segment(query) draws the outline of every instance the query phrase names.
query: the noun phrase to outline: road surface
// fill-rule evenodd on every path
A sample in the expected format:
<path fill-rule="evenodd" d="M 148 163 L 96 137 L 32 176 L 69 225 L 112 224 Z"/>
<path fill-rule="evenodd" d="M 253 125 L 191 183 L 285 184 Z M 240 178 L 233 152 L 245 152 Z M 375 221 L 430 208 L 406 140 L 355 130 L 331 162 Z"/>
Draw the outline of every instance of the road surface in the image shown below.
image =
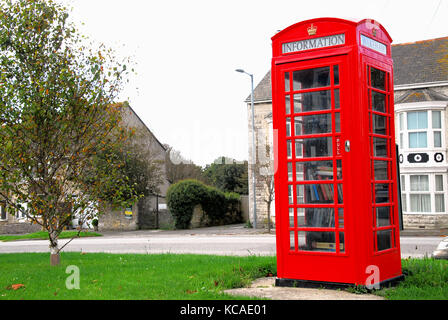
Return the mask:
<path fill-rule="evenodd" d="M 256 232 L 244 229 L 242 225 L 210 228 L 178 231 L 145 231 L 113 233 L 105 233 L 104 237 L 88 238 L 77 238 L 64 248 L 64 251 L 84 252 L 91 253 L 97 252 L 114 253 L 135 253 L 144 254 L 167 253 L 182 253 L 228 255 L 244 256 L 249 255 L 275 255 L 276 251 L 274 234 Z M 402 236 L 401 240 L 402 258 L 430 256 L 443 237 Z M 0 242 L 0 253 L 39 252 L 49 252 L 48 241 L 36 240 L 32 241 Z M 59 240 L 61 247 L 69 240 Z"/>

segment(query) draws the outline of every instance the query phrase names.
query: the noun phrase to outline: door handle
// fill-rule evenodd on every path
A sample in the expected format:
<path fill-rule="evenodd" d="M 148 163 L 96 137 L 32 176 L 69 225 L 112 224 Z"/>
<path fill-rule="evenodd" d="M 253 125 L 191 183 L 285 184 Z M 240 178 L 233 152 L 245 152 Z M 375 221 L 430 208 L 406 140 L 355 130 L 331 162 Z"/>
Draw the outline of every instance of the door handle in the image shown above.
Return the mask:
<path fill-rule="evenodd" d="M 346 140 L 345 143 L 345 150 L 346 152 L 350 152 L 351 148 L 351 145 L 350 140 Z"/>

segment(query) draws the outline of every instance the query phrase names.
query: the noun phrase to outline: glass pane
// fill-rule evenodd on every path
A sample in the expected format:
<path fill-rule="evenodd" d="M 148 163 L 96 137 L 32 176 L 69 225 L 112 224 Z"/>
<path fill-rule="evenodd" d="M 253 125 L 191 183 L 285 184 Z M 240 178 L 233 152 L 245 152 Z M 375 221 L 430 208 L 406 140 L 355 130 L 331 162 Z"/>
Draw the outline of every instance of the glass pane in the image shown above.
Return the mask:
<path fill-rule="evenodd" d="M 306 209 L 302 208 L 297 208 L 297 225 L 303 225 L 305 220 L 304 215 L 304 210 Z"/>
<path fill-rule="evenodd" d="M 338 184 L 337 186 L 338 196 L 338 204 L 343 204 L 343 186 L 342 184 Z"/>
<path fill-rule="evenodd" d="M 427 133 L 425 132 L 415 132 L 413 133 L 409 133 L 409 147 L 412 148 L 426 148 L 427 146 Z"/>
<path fill-rule="evenodd" d="M 410 194 L 410 211 L 415 212 L 431 212 L 430 194 Z"/>
<path fill-rule="evenodd" d="M 290 159 L 292 158 L 292 143 L 289 139 L 287 142 L 287 158 Z"/>
<path fill-rule="evenodd" d="M 289 92 L 290 90 L 290 74 L 291 73 L 287 72 L 285 74 L 285 92 Z"/>
<path fill-rule="evenodd" d="M 373 114 L 372 117 L 372 125 L 373 133 L 382 135 L 386 135 L 387 134 L 386 129 L 386 117 L 384 116 Z"/>
<path fill-rule="evenodd" d="M 404 125 L 404 113 L 400 113 L 399 118 L 399 130 L 401 131 L 405 130 Z"/>
<path fill-rule="evenodd" d="M 339 89 L 335 89 L 334 92 L 335 105 L 335 109 L 340 109 L 340 91 Z"/>
<path fill-rule="evenodd" d="M 436 187 L 436 191 L 444 191 L 443 188 L 443 176 L 441 175 L 436 175 L 435 177 Z"/>
<path fill-rule="evenodd" d="M 382 180 L 389 180 L 389 174 L 388 165 L 388 161 L 374 161 L 374 176 L 375 180 L 379 181 Z"/>
<path fill-rule="evenodd" d="M 389 184 L 375 184 L 375 202 L 378 203 L 388 203 L 389 201 Z"/>
<path fill-rule="evenodd" d="M 334 195 L 333 185 L 329 184 L 314 184 L 312 185 L 297 185 L 297 204 L 323 204 L 334 203 L 333 199 Z"/>
<path fill-rule="evenodd" d="M 373 146 L 374 156 L 377 157 L 386 157 L 388 156 L 387 151 L 387 139 L 373 137 Z"/>
<path fill-rule="evenodd" d="M 427 175 L 411 175 L 410 178 L 411 191 L 429 191 L 429 176 Z"/>
<path fill-rule="evenodd" d="M 434 147 L 440 147 L 438 148 L 442 147 L 441 136 L 441 132 L 439 131 L 434 131 Z"/>
<path fill-rule="evenodd" d="M 287 118 L 286 123 L 286 136 L 289 137 L 291 136 L 291 119 L 289 118 Z"/>
<path fill-rule="evenodd" d="M 299 233 L 299 250 L 304 251 L 309 251 L 330 252 L 335 252 L 335 232 L 319 232 L 303 231 Z"/>
<path fill-rule="evenodd" d="M 335 131 L 336 133 L 340 133 L 341 132 L 340 123 L 340 113 L 335 113 Z"/>
<path fill-rule="evenodd" d="M 378 89 L 385 91 L 385 85 L 386 73 L 383 71 L 376 69 L 372 67 L 371 70 L 371 86 Z"/>
<path fill-rule="evenodd" d="M 427 112 L 425 111 L 421 111 L 419 112 L 408 112 L 407 117 L 408 126 L 408 130 L 425 129 L 427 129 L 428 125 L 427 118 Z"/>
<path fill-rule="evenodd" d="M 339 228 L 344 228 L 344 209 L 342 208 L 338 208 L 338 218 Z"/>
<path fill-rule="evenodd" d="M 400 133 L 400 149 L 403 149 L 404 147 L 404 134 L 402 133 Z"/>
<path fill-rule="evenodd" d="M 319 228 L 317 227 L 328 228 L 335 228 L 335 219 L 334 208 L 305 208 L 304 218 L 298 226 L 304 228 L 310 227 Z"/>
<path fill-rule="evenodd" d="M 286 96 L 285 98 L 285 102 L 286 114 L 287 115 L 291 114 L 291 105 L 290 96 Z"/>
<path fill-rule="evenodd" d="M 339 235 L 340 251 L 341 253 L 345 252 L 345 239 L 344 232 L 340 232 Z"/>
<path fill-rule="evenodd" d="M 386 95 L 375 91 L 372 91 L 372 108 L 374 111 L 386 113 Z"/>
<path fill-rule="evenodd" d="M 439 111 L 432 111 L 432 128 L 435 129 L 441 129 L 441 112 Z"/>
<path fill-rule="evenodd" d="M 294 228 L 295 227 L 294 220 L 294 210 L 293 208 L 289 208 L 289 216 L 290 228 Z"/>
<path fill-rule="evenodd" d="M 292 163 L 288 163 L 288 181 L 291 182 L 293 181 L 293 165 Z"/>
<path fill-rule="evenodd" d="M 291 251 L 295 251 L 295 233 L 294 231 L 290 231 L 290 249 Z"/>
<path fill-rule="evenodd" d="M 438 212 L 445 212 L 444 195 L 445 194 L 436 194 L 435 197 L 435 211 Z"/>
<path fill-rule="evenodd" d="M 392 231 L 390 230 L 383 230 L 377 232 L 377 245 L 378 251 L 381 251 L 386 250 L 392 248 L 392 241 L 391 243 L 392 237 Z"/>
<path fill-rule="evenodd" d="M 288 187 L 288 192 L 289 204 L 292 205 L 294 204 L 293 193 L 293 187 L 294 186 L 290 185 Z"/>
<path fill-rule="evenodd" d="M 300 153 L 303 158 L 320 157 L 331 157 L 333 153 L 332 142 L 332 137 L 327 137 L 323 138 L 312 138 L 308 139 L 296 140 L 296 148 L 303 150 L 303 155 Z M 298 154 L 296 154 L 296 157 L 299 157 Z"/>
<path fill-rule="evenodd" d="M 324 67 L 322 68 L 318 68 L 305 70 L 295 71 L 293 74 L 293 81 L 294 91 L 305 89 L 313 88 L 330 86 L 330 67 Z"/>
<path fill-rule="evenodd" d="M 340 66 L 336 65 L 334 67 L 334 85 L 339 85 L 339 67 Z"/>
<path fill-rule="evenodd" d="M 402 210 L 405 212 L 407 211 L 407 207 L 406 194 L 402 194 L 401 197 Z"/>
<path fill-rule="evenodd" d="M 406 187 L 405 180 L 406 180 L 404 175 L 402 175 L 401 178 L 401 190 L 403 193 L 406 189 Z"/>
<path fill-rule="evenodd" d="M 331 113 L 326 114 L 321 114 L 309 116 L 305 116 L 295 117 L 295 136 L 302 135 L 317 134 L 328 133 L 332 133 L 332 122 Z"/>
<path fill-rule="evenodd" d="M 296 177 L 297 181 L 302 181 L 325 180 L 333 180 L 333 161 L 314 161 L 310 162 L 296 162 Z M 303 179 L 299 179 L 300 176 Z"/>
<path fill-rule="evenodd" d="M 337 179 L 340 180 L 343 178 L 342 169 L 342 160 L 337 160 Z"/>
<path fill-rule="evenodd" d="M 387 226 L 391 225 L 390 220 L 390 207 L 377 207 L 376 210 L 376 226 L 379 227 Z"/>
<path fill-rule="evenodd" d="M 329 90 L 324 90 L 326 91 L 322 91 L 303 93 L 294 95 L 294 113 L 307 112 L 317 111 L 324 110 L 331 110 L 331 95 Z"/>

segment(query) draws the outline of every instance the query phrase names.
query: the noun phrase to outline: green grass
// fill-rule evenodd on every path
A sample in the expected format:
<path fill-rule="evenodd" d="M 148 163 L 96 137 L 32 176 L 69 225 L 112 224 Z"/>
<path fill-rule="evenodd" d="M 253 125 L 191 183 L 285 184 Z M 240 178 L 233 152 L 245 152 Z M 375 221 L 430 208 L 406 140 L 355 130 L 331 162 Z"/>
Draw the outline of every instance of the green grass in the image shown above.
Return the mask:
<path fill-rule="evenodd" d="M 21 240 L 47 240 L 49 239 L 48 232 L 44 231 L 39 231 L 41 232 L 37 232 L 23 235 L 0 235 L 0 241 L 7 242 Z M 59 239 L 64 239 L 71 238 L 77 235 L 78 231 L 64 231 L 60 234 Z M 79 236 L 80 237 L 98 237 L 102 236 L 101 234 L 93 232 L 81 232 Z"/>
<path fill-rule="evenodd" d="M 240 257 L 233 257 L 202 255 L 185 255 L 163 254 L 158 255 L 114 254 L 95 254 L 61 253 L 61 266 L 55 267 L 49 266 L 49 254 L 37 253 L 25 254 L 0 254 L 0 299 L 51 300 L 100 300 L 104 299 L 121 300 L 196 300 L 249 299 L 245 297 L 236 297 L 221 293 L 222 290 L 246 286 L 254 279 L 265 276 L 269 273 L 276 273 L 276 257 L 262 257 L 258 256 Z M 70 274 L 66 274 L 66 267 L 74 264 L 80 271 L 80 290 L 67 290 L 65 283 Z M 13 284 L 22 284 L 25 286 L 17 290 L 12 289 Z"/>
<path fill-rule="evenodd" d="M 403 260 L 403 272 L 407 275 L 404 281 L 395 287 L 381 290 L 374 293 L 391 300 L 448 300 L 448 260 L 438 260 L 427 258 L 423 259 L 407 259 Z"/>

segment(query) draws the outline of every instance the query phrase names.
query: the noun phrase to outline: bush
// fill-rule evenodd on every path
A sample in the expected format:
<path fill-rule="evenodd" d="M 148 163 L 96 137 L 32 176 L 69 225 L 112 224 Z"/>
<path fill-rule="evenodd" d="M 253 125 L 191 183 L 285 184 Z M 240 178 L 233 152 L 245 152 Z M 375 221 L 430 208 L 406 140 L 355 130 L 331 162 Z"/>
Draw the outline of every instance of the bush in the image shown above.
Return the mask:
<path fill-rule="evenodd" d="M 167 192 L 167 204 L 175 220 L 175 227 L 179 229 L 185 229 L 189 227 L 195 206 L 200 205 L 205 213 L 208 217 L 211 225 L 239 222 L 241 221 L 241 213 L 239 208 L 240 198 L 238 194 L 234 193 L 224 193 L 216 188 L 208 186 L 196 180 L 188 179 L 190 180 L 184 180 L 170 186 Z"/>

